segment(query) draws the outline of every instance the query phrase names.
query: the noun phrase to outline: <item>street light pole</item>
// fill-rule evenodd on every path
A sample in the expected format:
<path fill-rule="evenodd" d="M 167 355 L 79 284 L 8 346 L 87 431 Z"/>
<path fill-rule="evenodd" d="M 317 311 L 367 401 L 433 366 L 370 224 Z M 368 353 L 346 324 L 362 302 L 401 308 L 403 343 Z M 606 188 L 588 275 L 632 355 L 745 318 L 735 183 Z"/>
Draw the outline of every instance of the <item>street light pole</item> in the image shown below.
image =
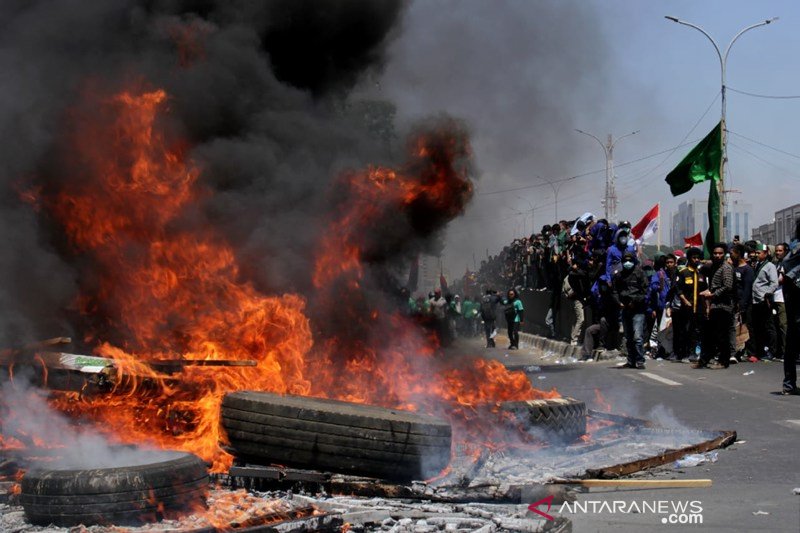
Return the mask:
<path fill-rule="evenodd" d="M 606 185 L 604 207 L 606 220 L 612 222 L 616 220 L 617 216 L 617 198 L 615 190 L 613 163 L 613 149 L 616 143 L 622 139 L 638 133 L 641 130 L 637 130 L 619 137 L 614 141 L 609 133 L 605 145 L 599 138 L 592 134 L 576 128 L 576 132 L 589 136 L 598 142 L 603 150 L 606 158 Z"/>
<path fill-rule="evenodd" d="M 534 210 L 536 206 L 535 206 L 528 200 L 518 195 L 515 197 L 527 203 L 530 208 L 531 218 L 531 223 L 532 227 L 531 229 L 531 233 L 535 233 L 535 227 Z"/>
<path fill-rule="evenodd" d="M 717 229 L 717 235 L 720 240 L 725 240 L 724 229 L 725 207 L 724 168 L 727 164 L 728 159 L 727 152 L 726 109 L 726 69 L 727 61 L 731 48 L 738 38 L 748 31 L 758 27 L 764 26 L 778 20 L 777 16 L 746 27 L 737 33 L 722 52 L 719 46 L 709 33 L 699 26 L 689 22 L 670 16 L 665 16 L 665 18 L 676 23 L 695 29 L 703 34 L 713 45 L 719 59 L 721 71 L 721 137 L 723 157 L 720 167 L 720 179 L 717 185 L 719 194 L 720 204 L 719 208 L 720 210 L 720 225 Z"/>
<path fill-rule="evenodd" d="M 560 189 L 564 182 L 565 181 L 553 181 L 543 177 L 537 174 L 537 178 L 545 182 L 550 185 L 553 190 L 554 194 L 554 204 L 555 218 L 558 222 L 558 194 Z M 557 187 L 556 183 L 559 183 Z"/>

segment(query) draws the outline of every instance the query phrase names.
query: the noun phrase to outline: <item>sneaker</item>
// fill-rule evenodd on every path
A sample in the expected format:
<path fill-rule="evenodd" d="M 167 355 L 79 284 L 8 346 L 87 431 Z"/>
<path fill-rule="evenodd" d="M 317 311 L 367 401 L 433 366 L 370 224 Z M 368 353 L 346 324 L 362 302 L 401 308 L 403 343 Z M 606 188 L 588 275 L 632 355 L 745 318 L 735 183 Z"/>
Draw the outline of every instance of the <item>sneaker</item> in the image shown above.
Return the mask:
<path fill-rule="evenodd" d="M 511 346 L 510 345 L 509 350 L 517 350 L 520 349 L 516 346 Z"/>
<path fill-rule="evenodd" d="M 689 357 L 688 360 L 691 363 L 696 363 L 700 361 L 699 357 L 695 355 Z"/>
<path fill-rule="evenodd" d="M 625 364 L 618 365 L 614 368 L 621 369 L 632 369 L 637 367 L 628 363 L 623 363 Z"/>
<path fill-rule="evenodd" d="M 636 369 L 644 369 L 646 368 L 645 363 L 640 363 L 642 362 L 635 364 Z"/>
<path fill-rule="evenodd" d="M 716 369 L 725 369 L 729 368 L 729 364 L 723 364 L 725 365 L 718 363 L 714 363 L 710 365 L 709 368 Z"/>
<path fill-rule="evenodd" d="M 800 395 L 800 390 L 798 389 L 792 389 L 788 390 L 783 390 L 779 393 L 784 396 L 789 395 Z"/>
<path fill-rule="evenodd" d="M 760 361 L 759 360 L 757 357 L 751 355 L 751 356 L 748 357 L 747 360 L 752 363 L 756 363 Z"/>
<path fill-rule="evenodd" d="M 738 359 L 734 356 L 731 356 L 729 360 L 729 364 L 737 364 L 739 363 Z"/>
<path fill-rule="evenodd" d="M 693 369 L 702 369 L 709 368 L 708 365 L 699 361 L 695 362 L 691 365 L 692 370 Z"/>

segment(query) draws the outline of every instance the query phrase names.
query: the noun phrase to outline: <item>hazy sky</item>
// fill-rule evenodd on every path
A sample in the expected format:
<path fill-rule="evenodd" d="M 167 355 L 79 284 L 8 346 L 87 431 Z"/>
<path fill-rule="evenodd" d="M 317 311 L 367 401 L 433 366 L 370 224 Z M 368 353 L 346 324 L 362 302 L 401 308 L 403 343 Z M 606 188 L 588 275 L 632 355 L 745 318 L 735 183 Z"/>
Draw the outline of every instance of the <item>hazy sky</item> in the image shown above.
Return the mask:
<path fill-rule="evenodd" d="M 692 147 L 687 143 L 701 139 L 720 119 L 720 65 L 713 47 L 700 32 L 664 19 L 668 14 L 704 27 L 723 48 L 741 28 L 776 15 L 781 20 L 743 35 L 733 47 L 728 60 L 728 88 L 760 94 L 800 96 L 800 3 L 788 1 L 610 1 L 504 1 L 417 1 L 407 10 L 399 36 L 391 45 L 385 71 L 370 90 L 396 102 L 401 122 L 431 113 L 446 112 L 465 119 L 472 130 L 476 162 L 481 174 L 475 198 L 463 217 L 449 226 L 444 259 L 452 274 L 460 274 L 475 254 L 480 259 L 532 228 L 530 207 L 534 205 L 535 227 L 555 221 L 554 191 L 542 178 L 558 180 L 597 171 L 559 184 L 558 218 L 573 218 L 586 211 L 601 214 L 605 175 L 605 156 L 596 141 L 573 130 L 578 127 L 604 139 L 609 132 L 617 137 L 638 129 L 640 133 L 620 141 L 615 149 L 619 217 L 637 221 L 655 202 L 661 202 L 664 239 L 668 239 L 667 216 L 682 200 L 707 197 L 707 186 L 700 186 L 687 195 L 673 199 L 663 178 Z M 800 202 L 800 137 L 794 133 L 800 116 L 800 99 L 765 99 L 728 92 L 729 166 L 727 188 L 742 191 L 729 197 L 754 203 L 753 225 L 766 223 L 776 209 Z"/>

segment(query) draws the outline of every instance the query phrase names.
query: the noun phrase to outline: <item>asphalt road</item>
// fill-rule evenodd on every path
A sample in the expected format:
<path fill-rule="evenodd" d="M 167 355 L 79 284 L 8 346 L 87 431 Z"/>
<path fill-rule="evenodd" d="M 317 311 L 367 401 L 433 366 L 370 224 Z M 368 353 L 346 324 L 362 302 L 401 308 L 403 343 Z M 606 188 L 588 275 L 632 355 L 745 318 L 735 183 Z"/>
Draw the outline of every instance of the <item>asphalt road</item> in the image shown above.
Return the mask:
<path fill-rule="evenodd" d="M 692 428 L 736 430 L 738 442 L 718 452 L 718 462 L 677 470 L 671 465 L 657 468 L 657 478 L 674 479 L 711 478 L 714 486 L 708 488 L 641 490 L 594 489 L 579 495 L 578 501 L 624 501 L 628 509 L 633 501 L 698 501 L 702 509 L 702 525 L 674 525 L 661 523 L 662 515 L 645 512 L 639 514 L 563 512 L 572 520 L 575 532 L 611 531 L 618 532 L 669 531 L 688 529 L 699 531 L 743 531 L 800 532 L 800 495 L 793 495 L 793 489 L 800 488 L 800 396 L 778 396 L 769 393 L 781 390 L 782 363 L 741 363 L 726 370 L 693 369 L 687 364 L 648 360 L 646 370 L 616 369 L 612 361 L 557 364 L 555 356 L 546 357 L 522 345 L 521 350 L 509 352 L 502 347 L 487 351 L 478 340 L 459 340 L 461 349 L 480 352 L 515 369 L 538 364 L 542 371 L 528 374 L 534 385 L 541 388 L 556 387 L 561 394 L 584 400 L 591 409 L 607 410 L 596 401 L 596 389 L 612 405 L 612 412 L 651 419 L 673 427 L 677 424 Z"/>

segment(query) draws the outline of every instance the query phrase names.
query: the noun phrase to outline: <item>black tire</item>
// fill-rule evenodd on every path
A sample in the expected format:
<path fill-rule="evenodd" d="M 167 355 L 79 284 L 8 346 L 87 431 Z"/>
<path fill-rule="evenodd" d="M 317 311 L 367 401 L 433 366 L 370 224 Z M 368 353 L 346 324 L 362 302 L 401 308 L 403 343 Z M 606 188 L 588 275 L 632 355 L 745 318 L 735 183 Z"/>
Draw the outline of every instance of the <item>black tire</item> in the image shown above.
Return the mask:
<path fill-rule="evenodd" d="M 228 437 L 231 451 L 239 457 L 253 462 L 282 464 L 296 467 L 397 480 L 422 479 L 435 475 L 450 462 L 451 429 L 448 422 L 416 413 L 330 400 L 256 392 L 236 392 L 225 396 L 222 403 L 221 424 Z"/>
<path fill-rule="evenodd" d="M 164 517 L 204 508 L 209 481 L 206 465 L 200 458 L 188 453 L 177 452 L 170 454 L 172 458 L 152 463 L 126 467 L 74 470 L 40 469 L 29 471 L 22 479 L 19 500 L 30 523 L 37 525 L 54 525 L 64 527 L 99 524 L 134 525 L 157 521 Z"/>
<path fill-rule="evenodd" d="M 513 414 L 516 422 L 536 435 L 551 441 L 568 442 L 574 441 L 586 433 L 587 408 L 584 402 L 572 398 L 564 397 L 565 398 L 507 402 L 502 403 L 502 409 Z"/>

